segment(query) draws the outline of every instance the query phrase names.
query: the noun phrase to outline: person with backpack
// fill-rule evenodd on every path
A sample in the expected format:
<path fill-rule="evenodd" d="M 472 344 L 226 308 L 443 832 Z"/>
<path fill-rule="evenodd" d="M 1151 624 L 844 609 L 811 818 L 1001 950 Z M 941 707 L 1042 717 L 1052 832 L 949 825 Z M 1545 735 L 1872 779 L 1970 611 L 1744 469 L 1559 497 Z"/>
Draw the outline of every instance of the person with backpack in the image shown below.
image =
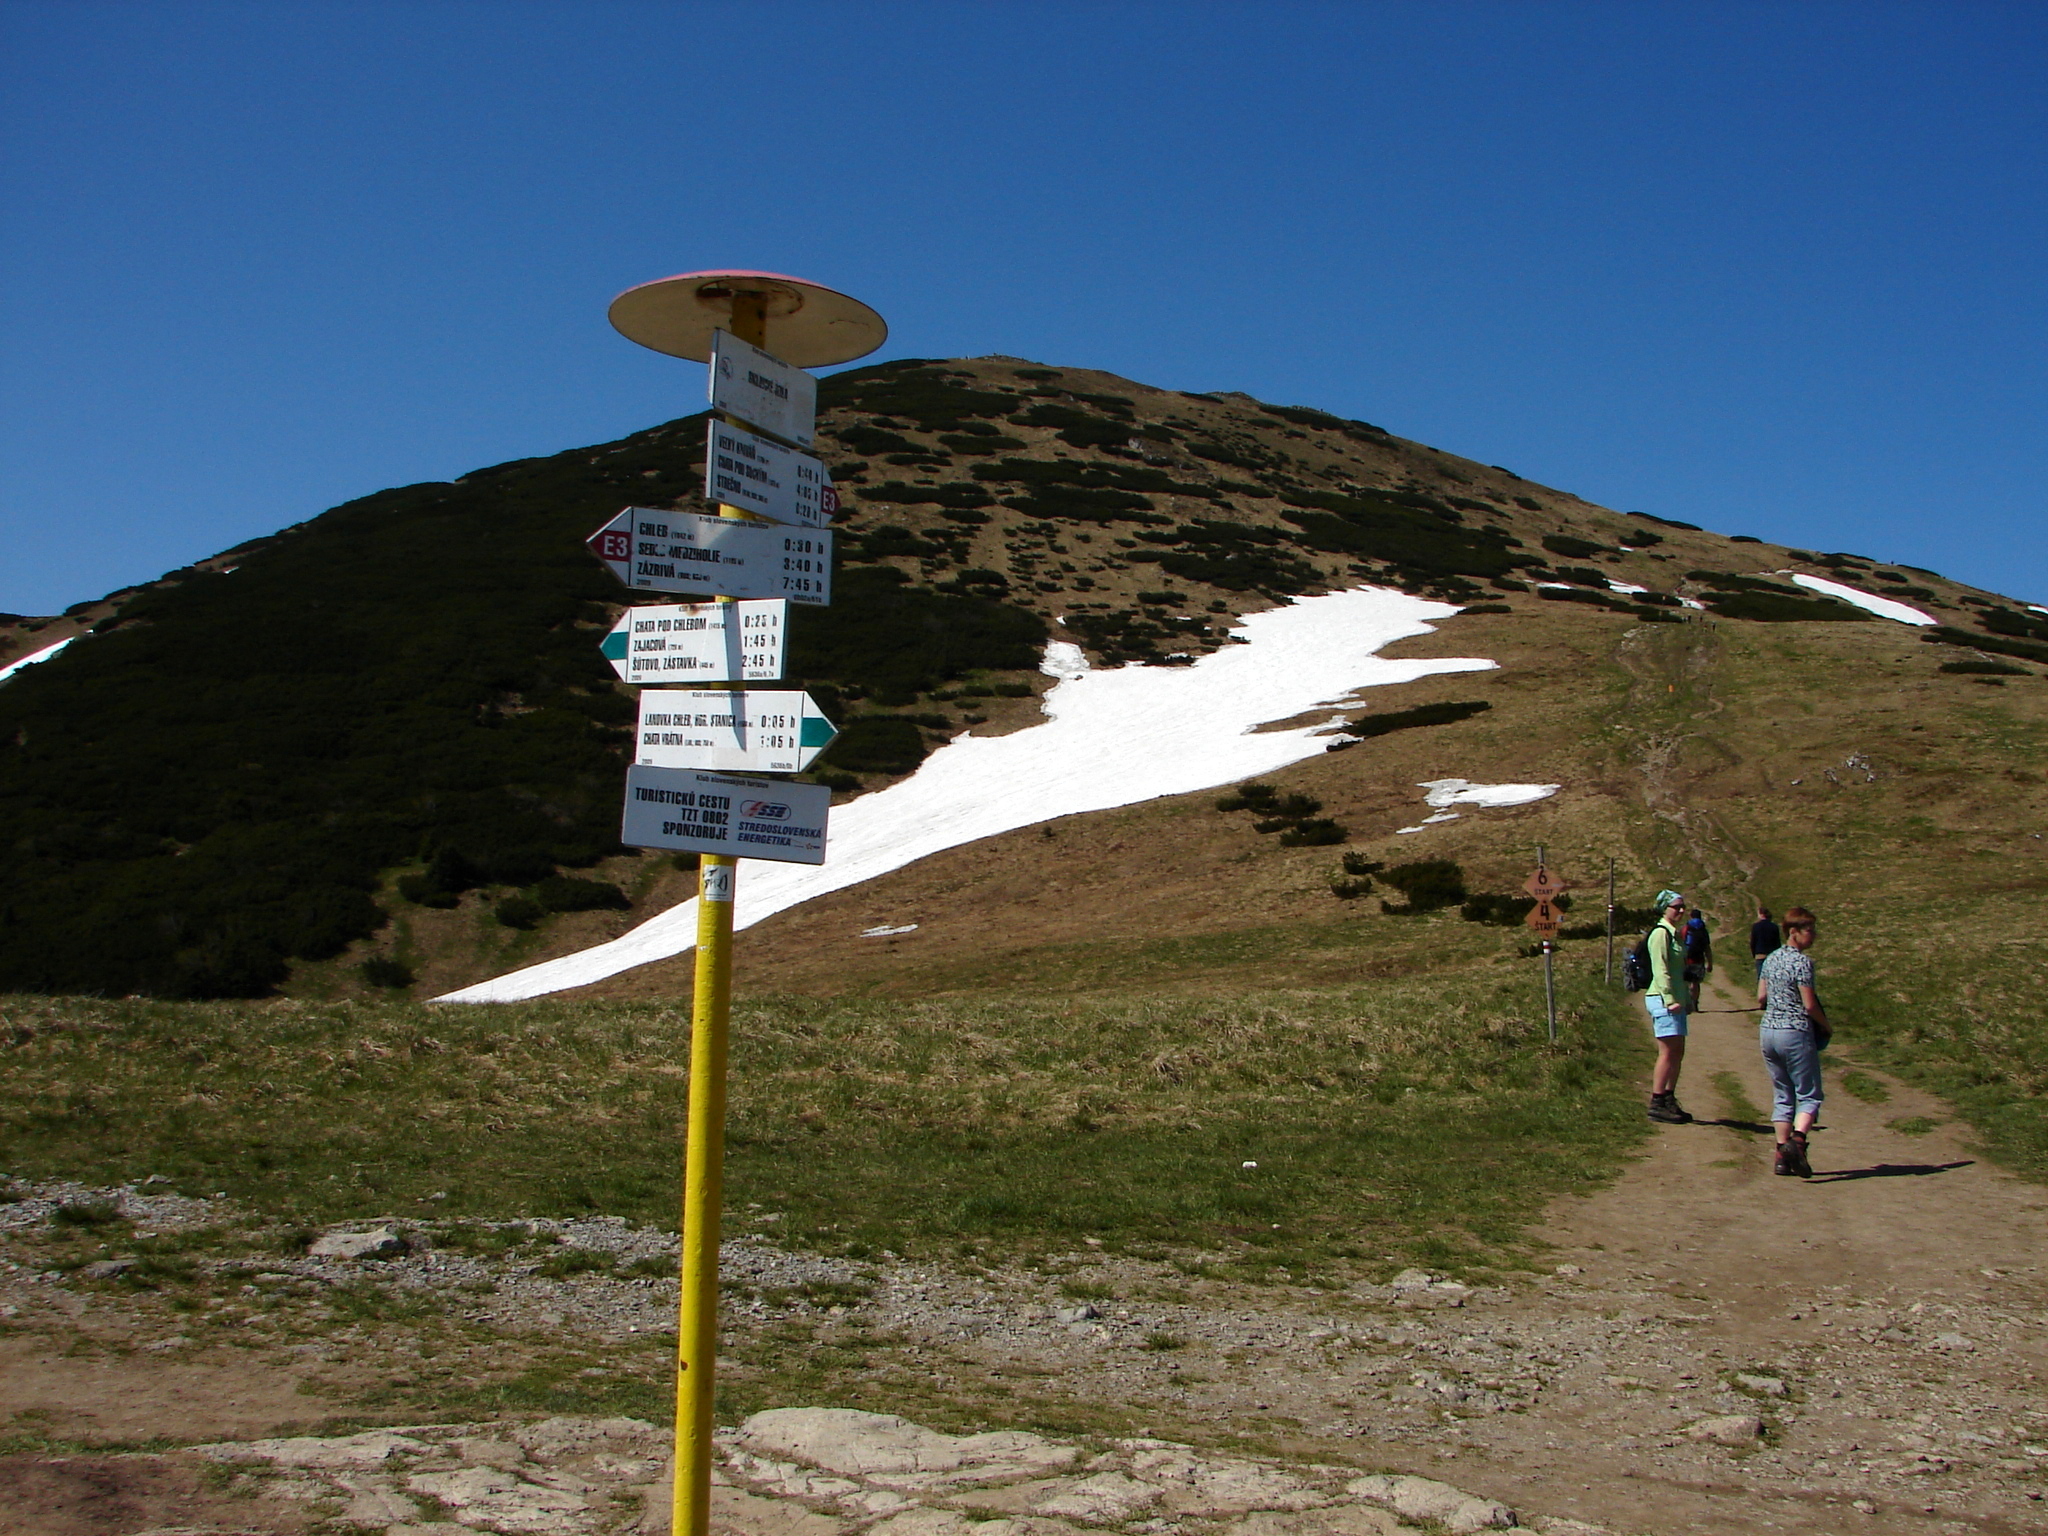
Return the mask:
<path fill-rule="evenodd" d="M 1807 908 L 1789 907 L 1784 920 L 1784 945 L 1764 960 L 1757 995 L 1760 1016 L 1760 1047 L 1773 1084 L 1773 1121 L 1778 1146 L 1774 1173 L 1781 1176 L 1811 1177 L 1807 1140 L 1824 1098 L 1819 1057 L 1832 1032 L 1815 988 L 1815 967 L 1806 952 L 1815 940 L 1816 920 Z"/>
<path fill-rule="evenodd" d="M 1686 1050 L 1688 1006 L 1683 930 L 1687 905 L 1684 894 L 1668 889 L 1660 892 L 1656 901 L 1664 914 L 1646 935 L 1639 949 L 1647 955 L 1649 974 L 1645 997 L 1657 1049 L 1648 1114 L 1649 1120 L 1671 1124 L 1690 1124 L 1694 1118 L 1679 1106 L 1675 1092 Z"/>
<path fill-rule="evenodd" d="M 1705 974 L 1713 968 L 1712 947 L 1710 935 L 1702 913 L 1695 909 L 1684 929 L 1685 957 L 1684 977 L 1686 982 L 1689 1009 L 1696 1013 L 1700 1007 L 1701 988 Z"/>

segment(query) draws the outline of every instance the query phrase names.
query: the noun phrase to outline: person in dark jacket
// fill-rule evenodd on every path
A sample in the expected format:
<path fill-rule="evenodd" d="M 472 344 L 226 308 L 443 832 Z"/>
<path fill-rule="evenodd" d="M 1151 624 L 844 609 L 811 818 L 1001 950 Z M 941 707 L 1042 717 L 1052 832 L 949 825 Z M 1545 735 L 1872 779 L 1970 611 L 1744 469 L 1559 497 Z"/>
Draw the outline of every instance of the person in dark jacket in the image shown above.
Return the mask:
<path fill-rule="evenodd" d="M 1767 907 L 1759 905 L 1757 909 L 1757 920 L 1752 926 L 1750 933 L 1750 950 L 1761 980 L 1763 961 L 1783 944 L 1783 937 L 1780 928 Z"/>

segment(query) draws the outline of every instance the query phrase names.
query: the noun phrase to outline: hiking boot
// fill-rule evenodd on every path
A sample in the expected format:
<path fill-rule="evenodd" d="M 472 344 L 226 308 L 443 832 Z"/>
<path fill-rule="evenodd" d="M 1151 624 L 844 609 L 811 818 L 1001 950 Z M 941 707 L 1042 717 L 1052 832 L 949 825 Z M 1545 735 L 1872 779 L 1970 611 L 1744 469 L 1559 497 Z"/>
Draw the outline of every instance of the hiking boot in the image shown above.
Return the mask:
<path fill-rule="evenodd" d="M 1673 1092 L 1652 1094 L 1646 1115 L 1651 1121 L 1672 1124 L 1692 1123 L 1693 1117 L 1678 1105 Z"/>
<path fill-rule="evenodd" d="M 1791 1144 L 1788 1142 L 1777 1144 L 1773 1173 L 1779 1176 L 1794 1176 L 1795 1170 Z"/>
<path fill-rule="evenodd" d="M 1811 1177 L 1813 1172 L 1808 1159 L 1807 1137 L 1795 1131 L 1787 1145 L 1791 1167 L 1789 1171 L 1795 1176 L 1803 1178 Z"/>

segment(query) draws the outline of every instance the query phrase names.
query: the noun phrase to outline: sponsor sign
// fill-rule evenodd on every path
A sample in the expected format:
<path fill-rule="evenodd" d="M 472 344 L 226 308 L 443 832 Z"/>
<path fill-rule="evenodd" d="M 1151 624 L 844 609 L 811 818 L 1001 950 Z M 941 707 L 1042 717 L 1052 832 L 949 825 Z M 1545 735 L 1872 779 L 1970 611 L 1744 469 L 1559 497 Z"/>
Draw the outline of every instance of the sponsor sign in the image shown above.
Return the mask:
<path fill-rule="evenodd" d="M 708 423 L 705 498 L 784 523 L 822 527 L 837 510 L 838 498 L 822 461 L 715 418 Z"/>
<path fill-rule="evenodd" d="M 788 603 L 779 599 L 752 599 L 739 602 L 630 607 L 601 642 L 601 651 L 623 682 L 639 686 L 738 681 L 773 681 L 782 677 Z"/>
<path fill-rule="evenodd" d="M 687 852 L 719 854 L 816 865 L 824 862 L 831 789 L 825 786 L 736 776 L 698 770 L 679 770 L 635 765 L 628 769 L 621 840 L 629 846 Z M 729 882 L 723 900 L 731 900 Z"/>
<path fill-rule="evenodd" d="M 712 597 L 775 598 L 821 606 L 831 602 L 832 533 L 826 529 L 790 528 L 685 512 L 628 507 L 589 538 L 587 545 L 628 588 Z"/>
<path fill-rule="evenodd" d="M 715 410 L 730 413 L 752 427 L 803 447 L 810 445 L 814 437 L 816 381 L 811 375 L 720 329 L 714 332 L 710 376 L 710 401 Z"/>
<path fill-rule="evenodd" d="M 798 690 L 705 690 L 663 689 L 642 692 L 634 757 L 637 765 L 733 772 L 800 773 L 838 733 L 808 694 Z"/>

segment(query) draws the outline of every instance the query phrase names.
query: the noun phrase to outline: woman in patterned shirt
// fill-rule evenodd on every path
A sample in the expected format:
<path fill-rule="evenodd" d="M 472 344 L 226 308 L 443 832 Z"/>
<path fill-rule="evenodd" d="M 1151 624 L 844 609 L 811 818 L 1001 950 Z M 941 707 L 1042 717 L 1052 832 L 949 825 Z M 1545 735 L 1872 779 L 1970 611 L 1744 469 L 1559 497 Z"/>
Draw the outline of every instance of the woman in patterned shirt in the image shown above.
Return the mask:
<path fill-rule="evenodd" d="M 1806 952 L 1815 940 L 1816 921 L 1812 913 L 1801 906 L 1787 910 L 1783 925 L 1785 944 L 1766 958 L 1761 966 L 1757 1000 L 1761 1010 L 1760 1045 L 1773 1085 L 1773 1117 L 1778 1147 L 1774 1173 L 1807 1178 L 1812 1172 L 1807 1155 L 1807 1139 L 1823 1100 L 1819 1052 L 1830 1026 L 1816 993 L 1814 965 Z"/>

